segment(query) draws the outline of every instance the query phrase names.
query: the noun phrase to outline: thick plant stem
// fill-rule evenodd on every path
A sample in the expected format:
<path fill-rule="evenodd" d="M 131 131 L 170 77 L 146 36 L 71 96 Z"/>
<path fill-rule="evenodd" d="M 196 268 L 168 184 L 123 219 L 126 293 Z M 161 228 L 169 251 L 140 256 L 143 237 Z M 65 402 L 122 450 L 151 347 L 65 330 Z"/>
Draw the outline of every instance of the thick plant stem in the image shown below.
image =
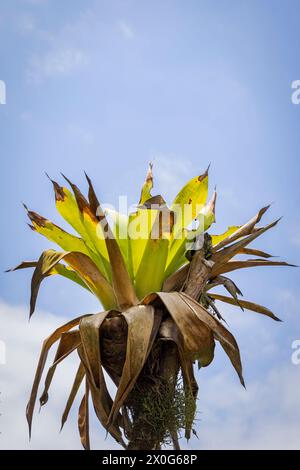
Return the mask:
<path fill-rule="evenodd" d="M 203 249 L 197 251 L 194 255 L 190 263 L 190 267 L 182 290 L 188 295 L 194 299 L 198 301 L 199 298 L 210 276 L 213 266 L 213 262 L 206 259 L 206 249 L 204 245 Z"/>
<path fill-rule="evenodd" d="M 174 396 L 179 368 L 179 360 L 177 348 L 174 342 L 159 342 L 159 359 L 155 376 L 153 376 L 151 381 L 147 376 L 147 369 L 139 380 L 139 385 L 137 389 L 137 394 L 143 394 L 147 402 L 147 395 L 153 398 L 163 396 L 167 389 L 169 397 L 166 397 L 167 400 Z M 158 429 L 153 427 L 150 422 L 146 411 L 138 404 L 134 409 L 135 419 L 133 424 L 132 435 L 133 436 L 128 445 L 128 450 L 152 450 L 159 449 L 164 435 L 168 430 L 174 438 L 173 442 L 177 442 L 177 436 L 175 437 L 175 431 L 171 429 Z M 147 365 L 152 369 L 152 363 Z"/>
<path fill-rule="evenodd" d="M 168 341 L 160 345 L 159 352 L 159 364 L 156 378 L 159 380 L 146 382 L 146 386 L 142 386 L 143 393 L 151 393 L 152 397 L 156 390 L 158 395 L 163 393 L 162 384 L 168 384 L 171 388 L 173 396 L 174 396 L 179 370 L 179 356 L 177 346 L 174 342 Z M 177 430 L 171 429 L 155 429 L 147 424 L 147 418 L 142 409 L 135 409 L 136 420 L 134 420 L 132 438 L 128 445 L 128 449 L 133 450 L 149 450 L 160 449 L 162 437 L 168 430 L 172 438 L 174 449 L 179 449 Z M 196 251 L 191 261 L 189 271 L 184 285 L 182 291 L 191 297 L 198 301 L 209 278 L 213 264 L 206 259 L 206 246 L 201 250 Z M 145 379 L 142 374 L 140 381 L 142 384 Z M 197 390 L 193 396 L 196 399 Z"/>

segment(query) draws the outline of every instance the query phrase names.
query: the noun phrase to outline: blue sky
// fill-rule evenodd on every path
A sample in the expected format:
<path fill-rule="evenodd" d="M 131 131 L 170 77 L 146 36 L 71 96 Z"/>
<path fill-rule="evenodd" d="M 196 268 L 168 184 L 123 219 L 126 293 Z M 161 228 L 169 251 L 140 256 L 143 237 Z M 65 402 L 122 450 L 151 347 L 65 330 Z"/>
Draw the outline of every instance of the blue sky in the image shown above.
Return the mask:
<path fill-rule="evenodd" d="M 7 0 L 0 3 L 0 79 L 6 81 L 6 105 L 0 105 L 2 230 L 1 235 L 1 264 L 4 270 L 24 259 L 34 259 L 50 244 L 26 228 L 26 217 L 20 202 L 60 223 L 55 211 L 51 185 L 44 174 L 45 170 L 55 179 L 61 171 L 84 187 L 83 169 L 92 177 L 102 202 L 116 203 L 118 195 L 128 195 L 130 202 L 136 202 L 149 159 L 154 160 L 155 188 L 170 200 L 185 181 L 204 170 L 211 161 L 210 186 L 218 189 L 217 223 L 212 231 L 221 232 L 229 225 L 243 223 L 266 203 L 275 201 L 266 222 L 283 215 L 281 224 L 255 245 L 300 265 L 300 242 L 299 189 L 300 107 L 291 103 L 292 82 L 300 78 L 298 54 L 300 43 L 299 25 L 300 5 L 297 1 L 261 0 L 233 1 L 145 1 Z M 256 438 L 267 422 L 272 430 L 269 446 L 289 435 L 289 442 L 296 442 L 300 414 L 285 408 L 282 398 L 286 392 L 288 403 L 293 403 L 293 392 L 300 382 L 300 368 L 291 364 L 291 342 L 300 338 L 298 296 L 299 270 L 280 268 L 260 268 L 233 276 L 246 298 L 265 304 L 285 321 L 281 325 L 248 312 L 226 309 L 226 317 L 241 346 L 249 392 L 233 392 L 239 385 L 221 351 L 214 364 L 200 375 L 203 435 L 191 445 L 209 448 L 216 443 L 227 446 L 257 446 L 265 440 Z M 32 321 L 38 324 L 44 310 L 52 321 L 99 309 L 96 300 L 65 281 L 53 278 L 46 281 L 42 287 L 38 301 L 39 310 Z M 30 273 L 0 274 L 1 318 L 8 334 L 8 310 L 21 318 L 29 297 Z M 230 396 L 234 393 L 235 403 L 220 399 L 214 386 Z M 279 419 L 291 432 L 291 436 L 273 421 L 275 408 Z M 3 402 L 9 416 L 14 405 Z M 258 411 L 254 405 L 259 398 L 263 403 Z M 281 376 L 286 378 L 286 388 L 282 391 Z M 9 373 L 9 362 L 0 372 Z M 270 405 L 267 398 L 269 389 L 273 397 Z M 245 416 L 245 399 L 250 402 Z"/>

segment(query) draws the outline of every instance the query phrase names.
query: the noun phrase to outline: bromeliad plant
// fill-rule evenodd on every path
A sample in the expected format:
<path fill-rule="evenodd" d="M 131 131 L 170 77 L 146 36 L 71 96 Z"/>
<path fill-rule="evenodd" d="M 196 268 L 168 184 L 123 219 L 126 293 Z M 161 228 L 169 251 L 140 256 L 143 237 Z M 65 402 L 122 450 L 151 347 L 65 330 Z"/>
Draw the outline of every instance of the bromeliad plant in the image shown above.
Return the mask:
<path fill-rule="evenodd" d="M 244 386 L 239 348 L 233 336 L 225 327 L 215 302 L 220 301 L 279 320 L 270 310 L 257 304 L 240 299 L 241 293 L 235 283 L 226 276 L 229 272 L 250 267 L 288 265 L 284 262 L 271 260 L 271 255 L 256 249 L 248 248 L 250 243 L 277 224 L 278 220 L 264 227 L 256 227 L 269 206 L 263 208 L 243 226 L 231 226 L 223 235 L 209 235 L 207 231 L 215 220 L 216 191 L 208 203 L 208 171 L 192 179 L 182 188 L 169 209 L 161 196 L 152 196 L 153 179 L 150 165 L 136 210 L 128 215 L 102 210 L 95 193 L 91 180 L 87 177 L 89 189 L 87 200 L 74 184 L 67 179 L 72 191 L 53 181 L 57 210 L 79 235 L 72 235 L 42 216 L 26 208 L 32 230 L 41 234 L 61 247 L 62 251 L 48 250 L 43 252 L 38 261 L 23 262 L 14 269 L 34 268 L 31 285 L 30 316 L 34 313 L 39 286 L 45 278 L 56 274 L 68 278 L 97 297 L 105 310 L 100 313 L 80 316 L 60 327 L 44 341 L 27 409 L 27 418 L 30 430 L 40 383 L 50 348 L 58 341 L 55 358 L 46 375 L 44 388 L 39 403 L 45 405 L 55 369 L 71 352 L 78 351 L 79 365 L 62 418 L 62 427 L 66 421 L 76 396 L 84 382 L 84 391 L 78 414 L 78 427 L 83 447 L 89 449 L 89 397 L 91 397 L 96 415 L 105 430 L 122 446 L 129 449 L 159 449 L 162 445 L 172 443 L 177 450 L 182 429 L 189 440 L 195 418 L 198 388 L 193 369 L 196 361 L 199 367 L 207 367 L 214 358 L 215 340 L 220 343 Z M 113 399 L 107 386 L 105 372 L 117 386 Z M 224 285 L 229 296 L 214 294 L 212 288 Z M 198 221 L 198 228 L 189 228 L 194 218 Z M 252 259 L 240 259 L 238 255 L 248 255 Z"/>

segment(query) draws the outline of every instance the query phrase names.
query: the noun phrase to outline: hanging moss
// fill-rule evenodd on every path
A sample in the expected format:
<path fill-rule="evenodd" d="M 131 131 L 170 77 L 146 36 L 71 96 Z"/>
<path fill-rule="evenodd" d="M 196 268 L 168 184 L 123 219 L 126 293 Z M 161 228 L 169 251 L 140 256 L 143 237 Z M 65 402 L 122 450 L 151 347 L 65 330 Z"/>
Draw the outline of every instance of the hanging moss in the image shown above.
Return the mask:
<path fill-rule="evenodd" d="M 182 433 L 187 425 L 191 428 L 195 419 L 195 401 L 191 394 L 185 389 L 181 378 L 178 378 L 174 391 L 174 385 L 167 382 L 161 379 L 152 387 L 147 384 L 139 384 L 131 394 L 130 407 L 130 411 L 134 425 L 132 429 L 131 440 L 136 441 L 153 442 L 153 448 L 157 442 L 161 445 L 170 445 L 173 441 L 174 437 L 182 437 Z"/>

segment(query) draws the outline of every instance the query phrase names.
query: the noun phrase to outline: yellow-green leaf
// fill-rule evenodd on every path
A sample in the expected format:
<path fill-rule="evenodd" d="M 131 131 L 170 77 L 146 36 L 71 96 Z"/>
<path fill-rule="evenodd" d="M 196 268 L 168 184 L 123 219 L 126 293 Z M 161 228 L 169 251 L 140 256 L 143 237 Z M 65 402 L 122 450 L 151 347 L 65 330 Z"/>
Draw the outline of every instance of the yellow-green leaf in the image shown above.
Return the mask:
<path fill-rule="evenodd" d="M 214 246 L 216 245 L 227 238 L 227 237 L 231 235 L 238 230 L 241 226 L 229 226 L 227 230 L 223 233 L 219 235 L 211 235 L 212 241 L 212 245 Z"/>
<path fill-rule="evenodd" d="M 171 210 L 174 211 L 176 218 L 173 231 L 175 238 L 178 231 L 181 233 L 181 228 L 187 228 L 192 221 L 198 214 L 206 202 L 208 193 L 208 169 L 204 174 L 194 177 L 182 188 L 175 198 L 171 206 Z"/>
<path fill-rule="evenodd" d="M 169 251 L 166 266 L 165 279 L 173 273 L 182 266 L 187 263 L 185 256 L 187 249 L 190 249 L 190 245 L 194 242 L 197 237 L 209 229 L 211 225 L 215 222 L 215 206 L 217 194 L 215 190 L 212 197 L 208 203 L 202 208 L 196 219 L 199 225 L 197 229 L 193 230 L 182 229 L 182 236 L 177 238 L 173 240 L 169 247 Z"/>
<path fill-rule="evenodd" d="M 166 206 L 161 209 L 156 211 L 156 218 L 148 238 L 135 279 L 135 286 L 138 298 L 141 299 L 150 292 L 162 289 L 164 279 L 164 275 L 168 252 L 170 235 L 172 230 L 173 218 L 172 213 Z"/>
<path fill-rule="evenodd" d="M 121 310 L 137 304 L 138 300 L 135 292 L 131 278 L 120 249 L 116 240 L 114 237 L 104 212 L 97 198 L 91 181 L 88 176 L 87 179 L 89 186 L 89 206 L 84 202 L 80 212 L 91 214 L 100 222 L 99 227 L 102 231 L 104 237 L 109 258 L 112 276 L 112 283 L 115 295 L 118 305 Z"/>
<path fill-rule="evenodd" d="M 152 197 L 151 192 L 152 187 L 153 189 L 153 175 L 152 171 L 153 165 L 150 161 L 148 170 L 145 181 L 142 187 L 139 203 L 140 204 L 142 204 Z"/>

